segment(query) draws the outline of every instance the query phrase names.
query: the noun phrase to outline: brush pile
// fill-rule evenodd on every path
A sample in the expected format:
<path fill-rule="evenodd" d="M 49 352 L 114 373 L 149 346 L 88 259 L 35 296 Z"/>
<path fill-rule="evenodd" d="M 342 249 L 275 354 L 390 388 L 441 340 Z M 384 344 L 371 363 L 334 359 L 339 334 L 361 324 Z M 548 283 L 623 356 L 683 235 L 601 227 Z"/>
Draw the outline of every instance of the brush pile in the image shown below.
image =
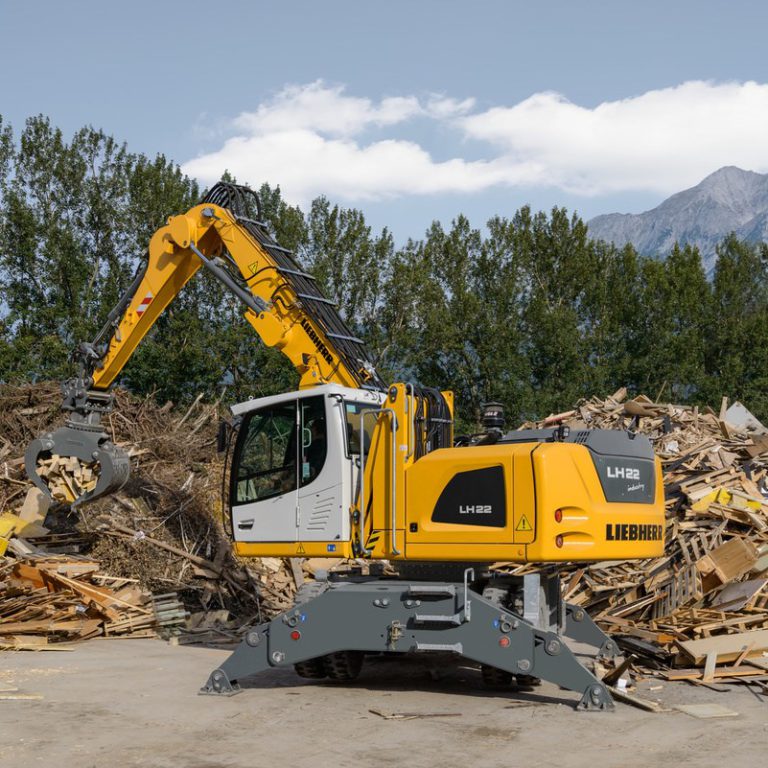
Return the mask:
<path fill-rule="evenodd" d="M 223 463 L 216 453 L 217 406 L 203 404 L 200 397 L 180 416 L 169 403 L 161 407 L 152 398 L 140 399 L 118 390 L 115 409 L 102 422 L 114 443 L 126 450 L 131 458 L 131 479 L 121 491 L 72 511 L 65 490 L 49 509 L 46 498 L 31 486 L 24 473 L 22 452 L 31 440 L 63 424 L 60 390 L 53 383 L 17 386 L 0 386 L 0 636 L 26 634 L 18 631 L 21 619 L 16 612 L 25 593 L 40 610 L 29 614 L 31 622 L 52 621 L 50 639 L 72 638 L 54 627 L 83 603 L 77 584 L 64 584 L 58 576 L 51 576 L 50 561 L 70 570 L 83 560 L 98 566 L 81 577 L 96 590 L 116 590 L 117 600 L 128 585 L 134 592 L 138 614 L 154 610 L 151 596 L 175 596 L 190 615 L 188 626 L 203 633 L 234 637 L 244 626 L 267 618 L 291 604 L 296 580 L 288 562 L 278 559 L 239 561 L 232 553 L 221 504 Z M 89 467 L 71 467 L 51 456 L 46 467 L 58 485 L 93 482 L 93 476 L 86 477 Z M 128 607 L 109 605 L 112 615 L 101 614 L 90 602 L 88 620 L 100 620 L 98 634 L 115 634 L 114 624 Z M 157 631 L 158 622 L 141 622 L 123 625 L 135 633 Z M 40 569 L 42 575 L 24 583 L 24 568 Z M 71 637 L 91 636 L 95 630 L 90 626 Z M 11 634 L 4 631 L 5 621 L 15 629 Z"/>

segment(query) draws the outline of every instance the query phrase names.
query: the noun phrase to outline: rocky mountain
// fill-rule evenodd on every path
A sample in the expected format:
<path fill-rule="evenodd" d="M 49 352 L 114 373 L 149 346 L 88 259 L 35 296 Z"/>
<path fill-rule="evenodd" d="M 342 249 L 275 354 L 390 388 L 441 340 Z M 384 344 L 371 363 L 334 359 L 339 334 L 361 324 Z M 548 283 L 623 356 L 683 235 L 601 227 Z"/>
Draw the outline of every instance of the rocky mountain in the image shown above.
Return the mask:
<path fill-rule="evenodd" d="M 641 254 L 665 256 L 676 243 L 698 245 L 707 272 L 711 271 L 715 262 L 715 246 L 732 231 L 739 237 L 753 243 L 768 240 L 768 175 L 743 170 L 733 166 L 726 166 L 716 171 L 695 186 L 672 196 L 653 209 L 640 214 L 610 214 L 598 216 L 588 222 L 590 237 L 609 241 L 621 246 L 630 241 Z"/>

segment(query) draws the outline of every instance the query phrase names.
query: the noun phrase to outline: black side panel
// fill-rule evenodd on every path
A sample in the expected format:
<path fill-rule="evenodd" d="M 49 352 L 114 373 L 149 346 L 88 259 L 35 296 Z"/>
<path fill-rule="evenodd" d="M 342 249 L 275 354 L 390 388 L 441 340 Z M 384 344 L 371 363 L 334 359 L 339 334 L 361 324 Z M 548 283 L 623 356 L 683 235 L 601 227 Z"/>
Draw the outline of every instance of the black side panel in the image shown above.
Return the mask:
<path fill-rule="evenodd" d="M 506 499 L 504 473 L 502 466 L 495 466 L 457 473 L 448 483 L 442 492 L 432 513 L 432 522 L 495 527 L 503 527 L 506 523 Z"/>
<path fill-rule="evenodd" d="M 601 456 L 593 453 L 592 456 L 607 502 L 625 502 L 647 504 L 653 504 L 655 497 L 655 465 L 652 460 L 648 460 L 618 456 Z"/>

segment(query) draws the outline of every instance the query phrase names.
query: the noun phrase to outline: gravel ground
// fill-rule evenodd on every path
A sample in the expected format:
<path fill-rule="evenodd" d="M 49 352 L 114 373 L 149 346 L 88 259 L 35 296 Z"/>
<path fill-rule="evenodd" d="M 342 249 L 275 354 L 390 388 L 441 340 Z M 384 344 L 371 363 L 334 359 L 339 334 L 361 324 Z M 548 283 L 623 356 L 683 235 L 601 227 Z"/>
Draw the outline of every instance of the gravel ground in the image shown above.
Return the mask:
<path fill-rule="evenodd" d="M 355 684 L 311 683 L 284 669 L 247 679 L 242 693 L 229 699 L 195 695 L 207 676 L 229 653 L 225 650 L 170 645 L 158 640 L 96 640 L 78 645 L 72 652 L 0 652 L 0 687 L 17 687 L 20 693 L 41 695 L 37 700 L 0 700 L 0 765 L 15 768 L 32 766 L 198 768 L 264 768 L 276 766 L 323 768 L 407 766 L 411 768 L 524 766 L 547 767 L 603 765 L 622 768 L 755 766 L 764 764 L 768 748 L 768 701 L 737 685 L 720 692 L 681 683 L 664 683 L 662 690 L 648 691 L 660 682 L 639 683 L 638 694 L 658 699 L 673 711 L 657 715 L 619 704 L 612 713 L 578 713 L 572 709 L 578 697 L 547 683 L 525 694 L 484 690 L 477 669 L 458 665 L 436 671 L 414 661 L 371 661 Z M 738 713 L 736 717 L 698 719 L 671 709 L 682 703 L 717 703 Z M 372 713 L 372 709 L 385 714 L 406 713 L 423 716 L 395 721 Z"/>

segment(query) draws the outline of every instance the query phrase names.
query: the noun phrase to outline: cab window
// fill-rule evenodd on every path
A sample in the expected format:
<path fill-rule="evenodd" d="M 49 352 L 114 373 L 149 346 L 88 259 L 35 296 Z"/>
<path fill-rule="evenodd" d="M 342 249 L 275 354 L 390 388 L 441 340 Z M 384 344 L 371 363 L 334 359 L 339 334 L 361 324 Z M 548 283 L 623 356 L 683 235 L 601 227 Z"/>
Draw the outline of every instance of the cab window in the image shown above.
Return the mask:
<path fill-rule="evenodd" d="M 302 487 L 312 482 L 321 472 L 325 464 L 327 453 L 327 432 L 324 397 L 320 396 L 307 398 L 300 400 L 299 405 L 301 413 L 301 468 L 300 483 Z"/>
<path fill-rule="evenodd" d="M 347 455 L 352 457 L 360 455 L 360 430 L 362 413 L 373 410 L 379 410 L 380 406 L 362 403 L 344 402 L 344 409 L 345 427 L 347 450 Z M 364 454 L 367 455 L 371 444 L 372 435 L 376 422 L 375 417 L 366 417 L 364 421 Z"/>
<path fill-rule="evenodd" d="M 296 400 L 268 406 L 252 413 L 241 427 L 233 475 L 235 480 L 234 503 L 239 504 L 256 501 L 296 490 L 297 482 L 296 453 Z"/>
<path fill-rule="evenodd" d="M 260 409 L 248 415 L 240 429 L 233 469 L 233 504 L 240 504 L 258 501 L 290 492 L 307 485 L 317 477 L 325 464 L 327 453 L 327 435 L 324 396 L 316 396 L 280 403 Z"/>

